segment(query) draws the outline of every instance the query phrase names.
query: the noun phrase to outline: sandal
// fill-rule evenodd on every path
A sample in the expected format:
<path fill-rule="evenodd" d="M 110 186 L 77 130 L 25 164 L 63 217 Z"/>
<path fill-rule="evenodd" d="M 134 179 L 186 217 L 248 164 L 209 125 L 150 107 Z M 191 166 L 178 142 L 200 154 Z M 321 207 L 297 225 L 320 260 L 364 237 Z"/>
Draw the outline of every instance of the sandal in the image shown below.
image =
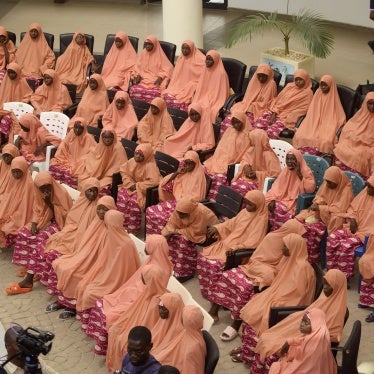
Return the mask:
<path fill-rule="evenodd" d="M 374 322 L 374 311 L 372 312 L 368 315 L 369 316 L 365 318 L 365 321 L 369 323 Z"/>
<path fill-rule="evenodd" d="M 232 327 L 231 326 L 227 326 L 223 332 L 219 336 L 222 341 L 226 341 L 226 342 L 234 340 L 239 334 L 237 330 L 236 330 Z"/>
<path fill-rule="evenodd" d="M 47 306 L 44 311 L 46 312 L 44 313 L 49 313 L 57 311 L 61 309 L 64 309 L 64 306 L 56 301 Z"/>
<path fill-rule="evenodd" d="M 233 362 L 238 363 L 242 363 L 242 360 L 241 353 L 239 353 L 233 356 L 231 356 L 232 363 Z"/>
<path fill-rule="evenodd" d="M 235 348 L 230 351 L 229 354 L 230 356 L 234 356 L 238 354 L 241 354 L 242 352 L 242 346 L 239 346 Z"/>
<path fill-rule="evenodd" d="M 74 318 L 76 315 L 76 311 L 71 309 L 66 309 L 61 313 L 59 314 L 58 319 L 61 320 L 68 320 Z"/>
<path fill-rule="evenodd" d="M 31 291 L 32 291 L 32 287 L 20 287 L 18 283 L 13 283 L 8 287 L 6 289 L 6 293 L 9 295 L 15 295 L 27 293 Z"/>

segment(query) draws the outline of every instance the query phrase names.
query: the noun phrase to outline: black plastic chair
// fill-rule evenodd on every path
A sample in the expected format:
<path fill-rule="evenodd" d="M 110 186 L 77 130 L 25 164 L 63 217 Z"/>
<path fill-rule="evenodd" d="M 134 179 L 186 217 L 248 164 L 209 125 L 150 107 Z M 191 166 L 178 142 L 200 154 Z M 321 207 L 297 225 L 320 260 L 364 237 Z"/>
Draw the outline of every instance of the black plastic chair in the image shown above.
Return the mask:
<path fill-rule="evenodd" d="M 358 374 L 357 365 L 357 360 L 359 349 L 361 337 L 361 322 L 358 320 L 356 320 L 353 325 L 350 335 L 348 339 L 343 347 L 332 347 L 332 351 L 341 352 L 342 354 L 342 361 L 340 367 L 338 364 L 338 374 Z"/>
<path fill-rule="evenodd" d="M 121 143 L 124 148 L 126 152 L 127 158 L 129 159 L 134 157 L 134 153 L 136 148 L 138 145 L 137 143 L 131 140 L 125 139 L 127 138 L 122 138 L 121 141 Z"/>
<path fill-rule="evenodd" d="M 220 355 L 218 346 L 216 342 L 212 336 L 208 331 L 204 330 L 202 330 L 203 337 L 206 345 L 206 354 L 205 365 L 204 374 L 213 374 L 217 364 L 219 360 Z"/>
<path fill-rule="evenodd" d="M 292 74 L 287 74 L 285 78 L 284 88 L 288 83 L 290 83 L 294 81 L 294 75 Z M 319 82 L 316 80 L 311 78 L 312 88 L 313 94 L 319 87 Z"/>
<path fill-rule="evenodd" d="M 46 32 L 43 32 L 44 35 L 48 45 L 53 51 L 54 43 L 54 35 Z M 20 37 L 20 41 L 22 41 L 26 33 L 27 32 L 21 32 Z"/>
<path fill-rule="evenodd" d="M 132 104 L 133 106 L 138 119 L 140 121 L 148 111 L 151 104 L 140 100 L 132 99 L 131 98 Z"/>
<path fill-rule="evenodd" d="M 171 63 L 174 65 L 176 50 L 176 45 L 172 43 L 165 41 L 159 41 L 160 44 L 165 54 Z"/>
<path fill-rule="evenodd" d="M 155 160 L 160 172 L 161 176 L 164 177 L 177 171 L 177 170 L 179 166 L 179 160 L 165 153 L 156 150 L 155 155 Z"/>
<path fill-rule="evenodd" d="M 60 34 L 59 38 L 60 42 L 60 53 L 58 54 L 62 55 L 65 51 L 66 49 L 73 39 L 74 33 L 63 33 L 65 34 Z M 84 34 L 86 39 L 86 44 L 91 54 L 93 54 L 94 38 L 94 36 L 89 34 Z"/>
<path fill-rule="evenodd" d="M 341 103 L 343 107 L 347 120 L 348 120 L 354 115 L 357 103 L 359 96 L 358 92 L 350 88 L 343 85 L 337 84 L 337 89 Z"/>
<path fill-rule="evenodd" d="M 188 112 L 174 108 L 170 107 L 168 107 L 167 110 L 171 117 L 173 121 L 174 128 L 178 131 L 181 126 L 188 117 Z"/>
<path fill-rule="evenodd" d="M 16 34 L 14 32 L 8 31 L 7 32 L 9 40 L 11 40 L 14 44 L 15 46 L 16 44 Z"/>
<path fill-rule="evenodd" d="M 102 129 L 102 128 L 90 126 L 87 126 L 87 132 L 92 135 L 93 135 L 95 140 L 97 143 L 99 142 Z"/>

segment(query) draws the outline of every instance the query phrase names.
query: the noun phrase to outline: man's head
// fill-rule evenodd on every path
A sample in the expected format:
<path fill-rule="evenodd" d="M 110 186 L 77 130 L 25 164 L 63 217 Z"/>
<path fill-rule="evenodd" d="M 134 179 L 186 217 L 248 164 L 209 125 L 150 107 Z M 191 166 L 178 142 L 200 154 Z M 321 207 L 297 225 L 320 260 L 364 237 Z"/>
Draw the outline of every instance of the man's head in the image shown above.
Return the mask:
<path fill-rule="evenodd" d="M 153 346 L 152 342 L 152 338 L 150 330 L 146 327 L 142 326 L 136 326 L 130 330 L 128 337 L 128 345 L 127 349 L 131 363 L 135 366 L 140 366 L 144 364 L 147 360 L 150 354 L 149 353 Z"/>
<path fill-rule="evenodd" d="M 16 354 L 20 352 L 19 348 L 17 344 L 17 339 L 18 335 L 24 330 L 19 326 L 13 326 L 6 331 L 4 337 L 4 341 L 5 347 L 7 351 L 8 357 L 9 358 Z M 21 368 L 25 367 L 25 362 L 24 357 L 22 354 L 17 356 L 13 359 L 11 361 L 13 364 Z"/>

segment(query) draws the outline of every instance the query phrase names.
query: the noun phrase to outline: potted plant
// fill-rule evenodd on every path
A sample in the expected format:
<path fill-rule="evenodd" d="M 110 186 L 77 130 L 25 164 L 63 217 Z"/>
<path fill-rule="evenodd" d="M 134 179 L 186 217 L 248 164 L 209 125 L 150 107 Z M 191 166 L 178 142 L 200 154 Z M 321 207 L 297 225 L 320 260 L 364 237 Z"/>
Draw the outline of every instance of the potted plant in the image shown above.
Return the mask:
<path fill-rule="evenodd" d="M 281 72 L 283 80 L 287 74 L 292 74 L 298 68 L 303 68 L 308 71 L 311 76 L 314 77 L 314 57 L 325 58 L 331 53 L 333 47 L 334 39 L 333 34 L 328 31 L 327 22 L 318 12 L 307 9 L 303 9 L 296 15 L 289 15 L 289 0 L 287 1 L 286 17 L 279 17 L 278 13 L 276 12 L 265 15 L 261 13 L 257 15 L 250 15 L 235 24 L 230 30 L 228 34 L 226 46 L 229 48 L 240 41 L 245 40 L 263 32 L 269 30 L 278 30 L 283 36 L 284 44 L 284 48 L 273 48 L 262 53 L 262 62 L 269 63 L 275 69 Z M 293 51 L 289 49 L 289 43 L 291 36 L 299 40 L 308 50 L 311 56 L 303 53 Z"/>

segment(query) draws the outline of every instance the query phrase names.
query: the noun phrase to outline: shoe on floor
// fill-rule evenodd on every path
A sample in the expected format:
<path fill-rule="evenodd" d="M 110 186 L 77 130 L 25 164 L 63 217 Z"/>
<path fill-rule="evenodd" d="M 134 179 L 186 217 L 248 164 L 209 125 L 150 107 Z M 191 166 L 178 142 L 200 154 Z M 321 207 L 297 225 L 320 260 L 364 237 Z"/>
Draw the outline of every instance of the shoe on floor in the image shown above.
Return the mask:
<path fill-rule="evenodd" d="M 6 289 L 7 294 L 10 295 L 15 295 L 27 293 L 31 291 L 32 291 L 32 287 L 20 287 L 18 283 L 14 282 L 16 283 L 13 283 L 8 287 Z"/>
<path fill-rule="evenodd" d="M 374 311 L 372 312 L 368 315 L 369 316 L 365 318 L 365 321 L 369 323 L 374 322 Z"/>
<path fill-rule="evenodd" d="M 68 320 L 74 318 L 76 315 L 76 311 L 71 309 L 65 309 L 58 317 L 59 320 Z"/>
<path fill-rule="evenodd" d="M 234 340 L 239 334 L 237 330 L 236 330 L 232 327 L 231 326 L 227 326 L 223 332 L 219 336 L 222 341 L 226 341 L 226 342 Z"/>

